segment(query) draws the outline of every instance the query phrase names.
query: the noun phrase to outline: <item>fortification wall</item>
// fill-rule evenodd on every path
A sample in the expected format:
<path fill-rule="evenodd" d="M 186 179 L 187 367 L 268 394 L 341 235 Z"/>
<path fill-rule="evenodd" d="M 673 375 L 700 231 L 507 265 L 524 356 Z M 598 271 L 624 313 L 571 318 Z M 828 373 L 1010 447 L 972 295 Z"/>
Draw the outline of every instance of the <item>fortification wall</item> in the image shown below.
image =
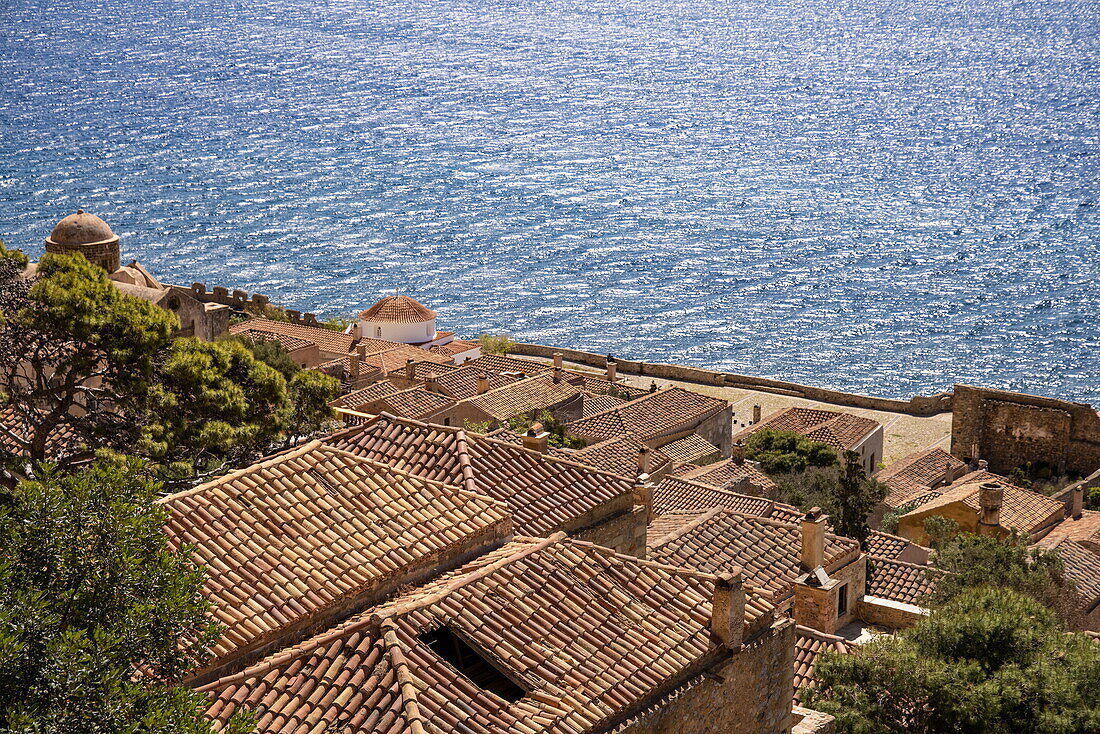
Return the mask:
<path fill-rule="evenodd" d="M 287 309 L 272 304 L 267 296 L 258 293 L 250 294 L 242 290 L 232 289 L 221 286 L 210 288 L 204 283 L 194 282 L 189 289 L 192 296 L 201 302 L 222 304 L 238 310 L 259 314 L 263 314 L 270 309 L 274 309 L 285 315 L 286 319 L 293 323 L 315 326 L 320 325 L 315 314 L 307 312 L 303 313 L 297 310 Z M 186 289 L 183 285 L 178 287 Z"/>
<path fill-rule="evenodd" d="M 942 393 L 931 396 L 915 396 L 906 401 L 868 396 L 803 385 L 791 382 L 687 366 L 629 360 L 615 357 L 619 372 L 636 375 L 691 382 L 716 386 L 750 389 L 803 398 L 835 405 L 903 413 L 918 416 L 930 416 L 952 410 L 952 393 Z M 518 342 L 512 350 L 516 355 L 550 358 L 556 353 L 561 353 L 566 360 L 600 369 L 605 369 L 606 356 L 590 352 Z"/>

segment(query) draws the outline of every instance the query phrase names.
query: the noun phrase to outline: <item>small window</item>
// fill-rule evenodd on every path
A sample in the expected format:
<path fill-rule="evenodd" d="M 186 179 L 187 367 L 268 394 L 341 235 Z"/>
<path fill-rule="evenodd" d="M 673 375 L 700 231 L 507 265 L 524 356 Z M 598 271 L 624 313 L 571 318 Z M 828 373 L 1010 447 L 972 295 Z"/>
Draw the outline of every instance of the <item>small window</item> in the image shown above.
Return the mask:
<path fill-rule="evenodd" d="M 848 609 L 848 597 L 847 584 L 838 587 L 837 610 L 837 614 L 838 618 L 844 615 Z"/>
<path fill-rule="evenodd" d="M 381 338 L 382 336 L 382 328 L 379 326 L 375 328 L 376 338 Z"/>
<path fill-rule="evenodd" d="M 480 653 L 459 637 L 447 626 L 420 635 L 419 640 L 430 648 L 443 659 L 481 689 L 488 691 L 510 702 L 516 702 L 525 695 L 526 691 L 492 664 Z"/>

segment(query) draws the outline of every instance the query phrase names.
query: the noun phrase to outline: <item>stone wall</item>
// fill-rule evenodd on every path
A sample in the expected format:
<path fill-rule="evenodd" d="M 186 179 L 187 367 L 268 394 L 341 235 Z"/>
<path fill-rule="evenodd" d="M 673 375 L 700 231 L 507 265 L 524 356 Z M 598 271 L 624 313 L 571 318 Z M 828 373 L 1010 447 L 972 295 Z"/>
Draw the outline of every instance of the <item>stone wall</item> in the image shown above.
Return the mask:
<path fill-rule="evenodd" d="M 906 401 L 873 397 L 803 385 L 796 383 L 686 366 L 627 360 L 616 357 L 619 373 L 693 382 L 724 387 L 735 387 L 798 397 L 835 405 L 903 413 L 919 416 L 928 416 L 950 411 L 952 407 L 952 394 L 945 393 L 929 396 L 915 396 Z M 550 358 L 559 351 L 566 360 L 600 369 L 605 369 L 606 356 L 589 352 L 527 343 L 517 343 L 512 351 L 518 355 Z"/>
<path fill-rule="evenodd" d="M 659 701 L 625 725 L 611 730 L 618 734 L 778 734 L 790 731 L 793 723 L 792 704 L 794 652 L 795 639 L 794 624 L 789 620 L 781 620 L 764 633 L 748 643 L 737 653 L 675 693 Z"/>
<path fill-rule="evenodd" d="M 872 596 L 865 596 L 858 601 L 856 613 L 858 618 L 865 623 L 881 626 L 893 630 L 899 630 L 912 626 L 926 615 L 927 611 L 915 605 L 905 603 Z"/>
<path fill-rule="evenodd" d="M 866 563 L 864 557 L 860 558 L 829 574 L 830 582 L 825 586 L 810 585 L 801 581 L 794 584 L 794 593 L 793 616 L 797 624 L 815 629 L 830 634 L 835 634 L 838 629 L 858 618 L 857 602 L 866 592 Z M 839 597 L 841 589 L 845 589 L 847 607 L 845 613 L 839 613 Z"/>
<path fill-rule="evenodd" d="M 242 290 L 231 290 L 225 287 L 218 286 L 208 289 L 207 284 L 196 282 L 190 286 L 189 290 L 194 298 L 205 303 L 215 303 L 228 306 L 239 311 L 249 310 L 258 313 L 262 313 L 268 309 L 273 308 L 280 312 L 292 323 L 315 326 L 321 325 L 315 314 L 286 309 L 271 304 L 267 296 L 260 294 L 249 294 Z"/>
<path fill-rule="evenodd" d="M 1058 471 L 1087 475 L 1100 468 L 1100 416 L 1090 405 L 997 390 L 956 384 L 955 391 L 951 452 L 961 459 L 986 459 L 992 472 L 1005 473 L 1028 462 L 1052 465 Z"/>
<path fill-rule="evenodd" d="M 649 509 L 639 504 L 630 511 L 608 519 L 594 526 L 580 530 L 574 534 L 575 538 L 613 549 L 619 552 L 645 559 L 647 525 Z"/>

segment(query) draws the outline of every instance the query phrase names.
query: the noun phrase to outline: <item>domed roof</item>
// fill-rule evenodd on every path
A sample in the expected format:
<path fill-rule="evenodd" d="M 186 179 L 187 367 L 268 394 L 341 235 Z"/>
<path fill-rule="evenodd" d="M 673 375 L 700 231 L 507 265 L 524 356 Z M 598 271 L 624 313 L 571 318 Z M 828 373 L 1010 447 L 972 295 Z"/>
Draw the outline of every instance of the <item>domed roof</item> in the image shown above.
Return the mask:
<path fill-rule="evenodd" d="M 48 239 L 54 243 L 61 245 L 79 245 L 97 243 L 114 240 L 116 236 L 106 222 L 95 215 L 79 210 L 74 214 L 66 217 L 57 224 Z"/>
<path fill-rule="evenodd" d="M 360 320 L 371 322 L 384 322 L 402 324 L 424 323 L 435 319 L 437 314 L 414 299 L 404 295 L 395 295 L 385 297 L 366 310 L 360 313 Z"/>

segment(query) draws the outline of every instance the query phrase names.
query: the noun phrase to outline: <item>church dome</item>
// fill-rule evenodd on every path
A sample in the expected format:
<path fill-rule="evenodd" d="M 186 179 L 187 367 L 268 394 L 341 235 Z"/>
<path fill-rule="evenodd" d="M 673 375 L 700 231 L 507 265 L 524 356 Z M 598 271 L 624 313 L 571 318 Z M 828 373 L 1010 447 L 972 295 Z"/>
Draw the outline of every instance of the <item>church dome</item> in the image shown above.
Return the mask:
<path fill-rule="evenodd" d="M 360 313 L 360 319 L 365 322 L 376 323 L 413 324 L 427 323 L 434 320 L 437 314 L 414 299 L 404 295 L 394 295 L 383 298 L 368 309 Z"/>
<path fill-rule="evenodd" d="M 57 224 L 48 239 L 57 245 L 81 245 L 107 242 L 117 238 L 108 224 L 98 216 L 79 210 L 74 214 L 66 217 Z"/>

